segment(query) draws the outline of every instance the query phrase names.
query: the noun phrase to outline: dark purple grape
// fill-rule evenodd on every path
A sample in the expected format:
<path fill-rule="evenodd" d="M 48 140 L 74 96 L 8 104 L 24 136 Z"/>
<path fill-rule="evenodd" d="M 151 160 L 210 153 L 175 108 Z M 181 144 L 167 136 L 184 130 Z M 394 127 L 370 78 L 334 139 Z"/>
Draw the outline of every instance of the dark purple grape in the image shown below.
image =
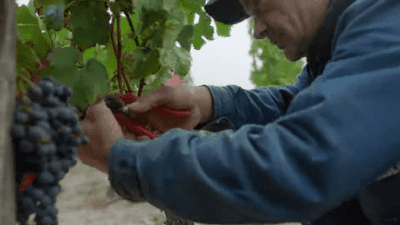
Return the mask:
<path fill-rule="evenodd" d="M 47 207 L 48 206 L 50 206 L 53 202 L 53 201 L 50 196 L 46 195 L 45 195 L 41 201 L 41 204 Z"/>
<path fill-rule="evenodd" d="M 41 88 L 42 87 L 36 86 L 34 87 L 30 87 L 27 92 L 27 96 L 31 99 L 36 101 L 42 98 L 43 96 L 43 92 Z"/>
<path fill-rule="evenodd" d="M 55 224 L 54 221 L 50 216 L 47 215 L 41 218 L 39 217 L 40 218 L 38 222 L 39 222 L 40 225 L 53 225 Z"/>
<path fill-rule="evenodd" d="M 44 100 L 43 104 L 46 106 L 53 106 L 51 107 L 59 106 L 60 104 L 59 99 L 52 95 L 48 95 Z"/>
<path fill-rule="evenodd" d="M 44 108 L 40 105 L 36 103 L 33 103 L 32 106 L 31 114 L 32 118 L 36 119 L 37 120 L 43 121 L 48 120 L 49 117 L 48 114 Z"/>
<path fill-rule="evenodd" d="M 50 136 L 42 127 L 38 126 L 32 126 L 34 127 L 30 127 L 28 131 L 28 136 L 33 139 L 36 140 L 40 140 L 48 138 L 50 138 Z"/>
<path fill-rule="evenodd" d="M 73 92 L 71 88 L 66 86 L 63 86 L 64 90 L 63 95 L 63 97 L 70 97 L 71 96 Z"/>
<path fill-rule="evenodd" d="M 44 145 L 38 146 L 38 155 L 43 157 L 44 156 L 52 154 L 55 154 L 57 150 L 57 148 L 55 144 L 53 143 L 48 143 L 50 144 L 46 144 Z"/>
<path fill-rule="evenodd" d="M 87 136 L 86 136 L 82 138 L 81 141 L 81 145 L 85 145 L 89 144 L 90 140 Z"/>
<path fill-rule="evenodd" d="M 79 126 L 78 124 L 72 128 L 72 132 L 73 134 L 77 134 L 78 135 L 82 133 L 82 129 L 81 126 Z"/>
<path fill-rule="evenodd" d="M 56 198 L 61 191 L 61 189 L 59 185 L 54 185 L 56 186 L 52 186 L 48 191 L 48 193 L 51 197 Z M 57 172 L 56 178 L 58 177 L 58 173 Z"/>
<path fill-rule="evenodd" d="M 22 138 L 26 136 L 26 131 L 24 125 L 14 123 L 12 126 L 11 131 L 11 135 L 15 138 Z"/>
<path fill-rule="evenodd" d="M 36 205 L 34 201 L 30 196 L 26 195 L 25 195 L 20 199 L 22 207 L 25 210 L 32 212 L 34 211 Z"/>
<path fill-rule="evenodd" d="M 61 170 L 62 166 L 60 162 L 52 160 L 49 164 L 49 169 L 50 171 L 55 173 L 60 170 Z"/>
<path fill-rule="evenodd" d="M 57 179 L 55 180 L 59 180 L 58 181 L 63 179 L 66 173 L 67 172 L 62 171 L 58 171 L 58 172 L 55 177 Z"/>
<path fill-rule="evenodd" d="M 44 184 L 49 184 L 53 182 L 54 182 L 55 178 L 50 172 L 44 172 L 39 174 L 37 180 L 38 178 L 38 181 Z"/>
<path fill-rule="evenodd" d="M 43 92 L 45 95 L 49 95 L 53 94 L 54 90 L 54 83 L 50 81 L 42 80 L 39 84 L 38 82 L 38 87 L 41 87 Z"/>
<path fill-rule="evenodd" d="M 26 139 L 21 139 L 19 143 L 19 150 L 23 153 L 30 153 L 34 151 L 35 149 L 36 144 L 35 146 L 35 144 Z"/>
<path fill-rule="evenodd" d="M 40 189 L 36 188 L 31 188 L 26 190 L 29 195 L 36 201 L 40 201 L 45 195 L 44 191 Z"/>
<path fill-rule="evenodd" d="M 20 113 L 16 113 L 15 115 L 15 119 L 14 117 L 16 123 L 26 124 L 25 123 L 29 120 L 29 115 L 25 113 L 21 112 Z"/>

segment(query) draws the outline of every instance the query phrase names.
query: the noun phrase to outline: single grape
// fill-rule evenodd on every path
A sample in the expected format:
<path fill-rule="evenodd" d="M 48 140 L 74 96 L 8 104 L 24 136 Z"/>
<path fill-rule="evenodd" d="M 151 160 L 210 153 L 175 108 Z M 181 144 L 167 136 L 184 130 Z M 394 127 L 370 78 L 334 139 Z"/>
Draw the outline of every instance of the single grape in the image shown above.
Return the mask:
<path fill-rule="evenodd" d="M 12 126 L 11 131 L 11 135 L 15 138 L 22 138 L 26 136 L 26 131 L 24 125 L 19 124 L 15 123 Z"/>
<path fill-rule="evenodd" d="M 47 193 L 48 193 L 51 197 L 56 198 L 61 191 L 61 187 L 59 185 L 55 185 L 53 186 L 49 189 Z M 56 176 L 57 178 L 57 175 Z"/>
<path fill-rule="evenodd" d="M 31 199 L 33 198 L 27 195 L 25 195 L 20 199 L 22 206 L 22 208 L 27 211 L 32 212 L 33 212 L 36 206 L 36 205 L 33 199 Z"/>
<path fill-rule="evenodd" d="M 42 80 L 39 84 L 38 82 L 38 86 L 42 88 L 43 93 L 45 94 L 44 96 L 50 95 L 53 94 L 54 90 L 54 83 L 50 81 Z"/>
<path fill-rule="evenodd" d="M 44 121 L 39 121 L 36 125 L 42 128 L 48 132 L 51 131 L 51 127 L 49 123 L 50 122 Z"/>
<path fill-rule="evenodd" d="M 26 188 L 27 194 L 28 194 L 36 201 L 40 201 L 45 195 L 45 194 L 42 189 L 30 187 L 27 190 Z"/>
<path fill-rule="evenodd" d="M 28 135 L 29 137 L 34 139 L 35 140 L 39 140 L 46 139 L 50 138 L 50 136 L 42 127 L 38 126 L 32 126 L 34 127 L 30 127 L 28 131 Z"/>
<path fill-rule="evenodd" d="M 35 144 L 34 144 L 28 140 L 26 139 L 21 139 L 19 143 L 19 150 L 23 153 L 30 153 L 34 151 L 35 149 Z"/>
<path fill-rule="evenodd" d="M 49 169 L 51 172 L 56 173 L 56 172 L 61 170 L 62 166 L 60 162 L 52 160 L 51 161 L 49 164 Z"/>
<path fill-rule="evenodd" d="M 52 95 L 48 95 L 44 100 L 43 104 L 46 106 L 48 106 L 55 107 L 60 105 L 60 103 L 59 99 Z"/>
<path fill-rule="evenodd" d="M 77 125 L 76 125 L 72 128 L 72 132 L 73 134 L 77 134 L 78 135 L 82 133 L 82 130 L 81 125 L 80 127 L 78 123 Z"/>
<path fill-rule="evenodd" d="M 36 119 L 37 120 L 43 121 L 48 120 L 49 117 L 48 114 L 44 108 L 40 105 L 36 103 L 33 103 L 32 105 L 32 109 L 31 114 L 32 118 Z"/>
<path fill-rule="evenodd" d="M 29 115 L 25 113 L 21 112 L 17 113 L 16 113 L 14 118 L 16 123 L 18 123 L 25 124 L 29 119 Z"/>
<path fill-rule="evenodd" d="M 48 143 L 50 144 L 46 144 L 44 145 L 38 146 L 38 155 L 42 157 L 48 155 L 55 154 L 57 152 L 57 148 L 55 144 L 53 143 Z"/>
<path fill-rule="evenodd" d="M 86 136 L 82 138 L 81 141 L 81 145 L 85 145 L 89 144 L 90 140 L 87 136 Z"/>
<path fill-rule="evenodd" d="M 43 96 L 43 92 L 41 88 L 42 87 L 36 86 L 34 87 L 30 87 L 27 92 L 27 96 L 33 100 L 38 100 L 42 98 Z"/>
<path fill-rule="evenodd" d="M 53 225 L 55 224 L 53 219 L 49 216 L 45 216 L 41 218 L 39 217 L 40 218 L 38 222 L 39 222 L 40 225 Z"/>
<path fill-rule="evenodd" d="M 50 172 L 44 172 L 39 174 L 37 180 L 38 178 L 38 181 L 44 184 L 49 184 L 53 182 L 54 182 L 55 178 Z"/>

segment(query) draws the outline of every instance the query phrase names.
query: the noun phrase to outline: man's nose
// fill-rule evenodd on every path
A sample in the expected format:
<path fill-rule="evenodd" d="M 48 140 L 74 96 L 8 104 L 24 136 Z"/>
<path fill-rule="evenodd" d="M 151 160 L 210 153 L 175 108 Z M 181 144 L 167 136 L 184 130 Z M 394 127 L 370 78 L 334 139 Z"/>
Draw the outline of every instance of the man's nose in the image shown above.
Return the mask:
<path fill-rule="evenodd" d="M 258 20 L 259 19 L 254 18 L 255 27 L 254 28 L 254 35 L 253 33 L 254 38 L 258 39 L 262 39 L 266 37 L 267 31 L 266 33 L 267 29 L 267 26 L 263 23 Z"/>

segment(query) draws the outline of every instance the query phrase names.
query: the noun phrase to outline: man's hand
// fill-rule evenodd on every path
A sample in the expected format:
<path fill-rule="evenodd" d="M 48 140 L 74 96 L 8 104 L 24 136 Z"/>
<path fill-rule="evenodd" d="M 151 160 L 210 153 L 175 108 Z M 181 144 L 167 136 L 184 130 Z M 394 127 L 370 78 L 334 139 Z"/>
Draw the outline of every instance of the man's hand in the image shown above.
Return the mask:
<path fill-rule="evenodd" d="M 83 129 L 84 135 L 88 136 L 90 140 L 89 144 L 85 146 L 78 146 L 78 156 L 81 161 L 85 164 L 93 167 L 105 173 L 108 173 L 108 154 L 114 142 L 118 139 L 124 139 L 124 135 L 122 129 L 116 120 L 113 114 L 109 108 L 108 108 L 105 103 L 103 99 L 97 103 L 87 108 L 85 119 L 81 122 Z"/>
<path fill-rule="evenodd" d="M 212 97 L 207 87 L 193 87 L 187 84 L 180 84 L 182 85 L 170 86 L 162 86 L 151 92 L 139 97 L 137 101 L 129 106 L 130 119 L 135 122 L 146 125 L 148 129 L 160 131 L 160 133 L 164 133 L 173 128 L 192 129 L 198 125 L 199 123 L 208 121 L 212 115 Z M 164 107 L 175 110 L 190 110 L 192 114 L 188 117 L 177 117 L 169 115 L 161 115 L 151 110 L 160 107 Z"/>

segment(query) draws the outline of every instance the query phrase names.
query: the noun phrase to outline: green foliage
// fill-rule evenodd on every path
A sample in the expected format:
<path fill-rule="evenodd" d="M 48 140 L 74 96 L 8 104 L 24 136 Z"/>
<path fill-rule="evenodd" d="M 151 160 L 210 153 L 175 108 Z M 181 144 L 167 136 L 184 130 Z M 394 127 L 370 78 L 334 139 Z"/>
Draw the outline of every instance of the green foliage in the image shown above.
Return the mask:
<path fill-rule="evenodd" d="M 200 49 L 205 44 L 205 39 L 212 40 L 214 36 L 214 29 L 211 25 L 212 20 L 203 10 L 204 0 L 87 0 L 33 0 L 26 6 L 20 6 L 17 11 L 17 26 L 18 36 L 16 44 L 17 72 L 17 90 L 18 94 L 24 94 L 28 85 L 27 79 L 35 83 L 45 76 L 51 76 L 57 81 L 73 89 L 74 93 L 71 99 L 71 103 L 82 109 L 95 102 L 97 98 L 109 93 L 127 91 L 128 87 L 137 92 L 143 78 L 146 84 L 143 89 L 143 93 L 153 90 L 161 85 L 171 78 L 171 70 L 176 71 L 183 80 L 191 81 L 184 77 L 189 73 L 191 65 L 190 48 Z M 229 36 L 230 30 L 229 26 L 216 22 L 218 36 Z M 199 15 L 199 22 L 194 22 L 195 15 Z"/>
<path fill-rule="evenodd" d="M 254 22 L 250 20 L 249 27 L 249 33 L 251 37 L 251 48 L 249 53 L 253 60 L 250 80 L 258 87 L 273 85 L 277 85 L 279 86 L 293 83 L 297 80 L 297 76 L 300 72 L 302 68 L 303 64 L 300 60 L 295 62 L 291 62 L 290 60 L 286 59 L 284 52 L 271 43 L 268 39 L 257 39 L 253 38 L 252 34 L 254 27 Z"/>

